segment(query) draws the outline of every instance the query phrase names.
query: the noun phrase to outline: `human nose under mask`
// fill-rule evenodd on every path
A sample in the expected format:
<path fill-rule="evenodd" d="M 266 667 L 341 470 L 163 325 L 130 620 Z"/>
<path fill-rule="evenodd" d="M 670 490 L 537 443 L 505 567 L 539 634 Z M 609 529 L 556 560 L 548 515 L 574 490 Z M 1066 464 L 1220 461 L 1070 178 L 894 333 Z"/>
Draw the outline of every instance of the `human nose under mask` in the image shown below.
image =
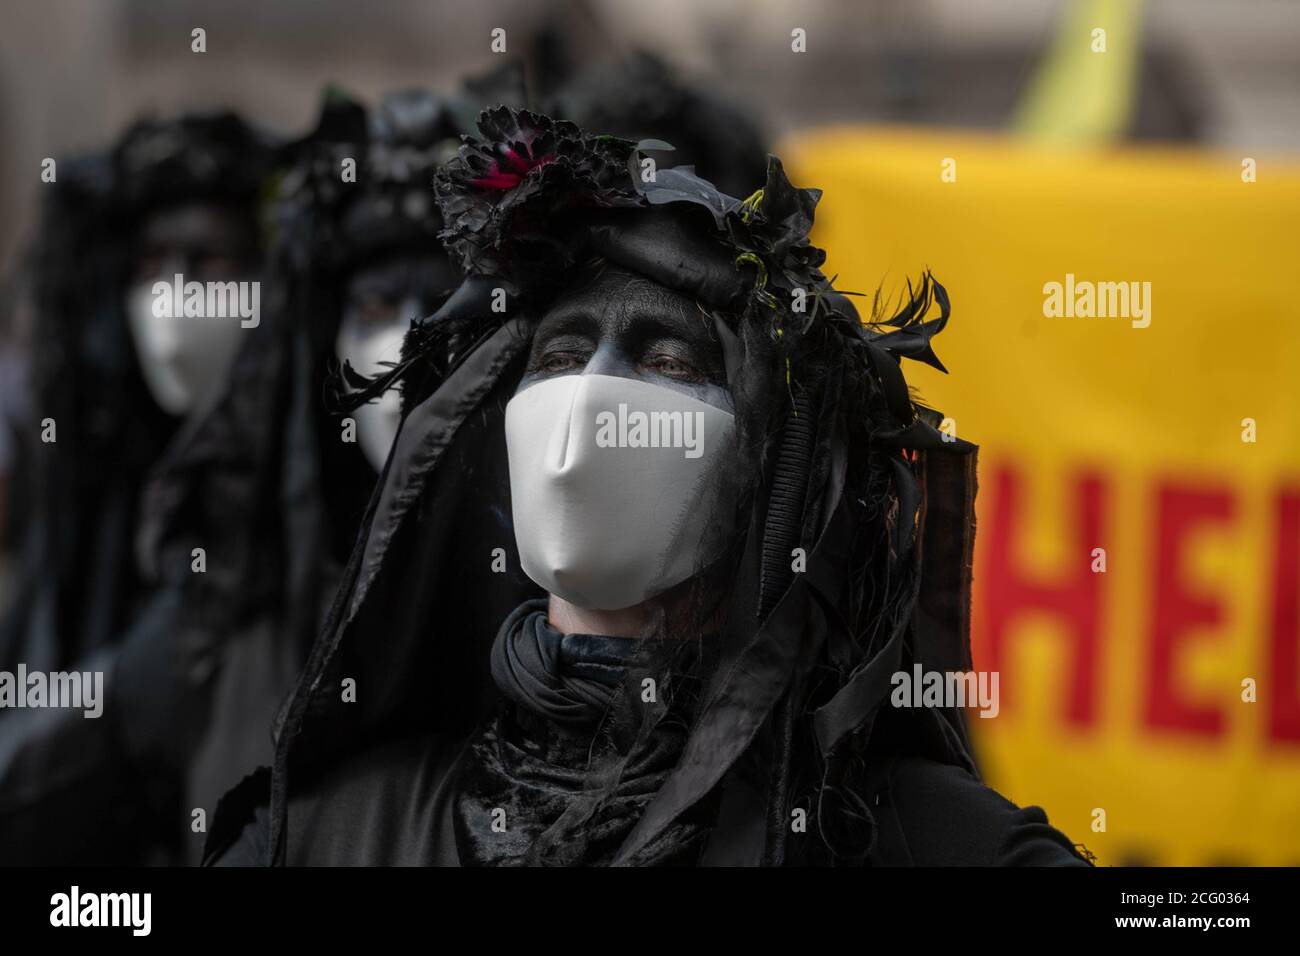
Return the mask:
<path fill-rule="evenodd" d="M 675 388 L 638 379 L 586 372 L 545 379 L 526 386 L 508 403 L 505 422 L 515 532 L 523 570 L 538 586 L 578 607 L 611 611 L 637 605 L 688 579 L 712 560 L 710 531 L 717 506 L 719 470 L 732 458 L 733 414 Z"/>
<path fill-rule="evenodd" d="M 411 318 L 420 315 L 420 302 L 413 297 L 402 301 L 391 320 L 377 323 L 367 323 L 353 317 L 345 318 L 336 341 L 336 352 L 340 360 L 348 361 L 358 373 L 371 376 L 385 371 L 400 359 L 401 346 Z M 396 436 L 400 423 L 401 409 L 399 392 L 390 389 L 379 398 L 356 409 L 352 414 L 356 423 L 358 443 L 368 462 L 378 471 L 382 469 Z"/>
<path fill-rule="evenodd" d="M 178 299 L 171 276 L 182 269 L 163 269 L 158 277 L 140 280 L 127 289 L 126 310 L 129 329 L 146 386 L 159 406 L 171 415 L 184 415 L 214 400 L 242 342 L 241 316 L 186 316 L 184 286 Z"/>

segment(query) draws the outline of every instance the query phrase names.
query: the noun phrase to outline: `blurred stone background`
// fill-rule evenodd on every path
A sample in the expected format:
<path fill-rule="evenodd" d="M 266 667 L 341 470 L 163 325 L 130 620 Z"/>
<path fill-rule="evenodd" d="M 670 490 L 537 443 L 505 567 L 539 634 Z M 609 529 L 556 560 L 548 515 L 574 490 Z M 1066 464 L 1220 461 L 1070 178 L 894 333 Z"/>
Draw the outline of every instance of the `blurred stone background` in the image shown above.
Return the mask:
<path fill-rule="evenodd" d="M 663 53 L 688 74 L 759 110 L 773 135 L 807 124 L 866 120 L 996 128 L 1005 125 L 1066 6 L 1065 0 L 638 0 L 394 0 L 365 4 L 344 0 L 194 0 L 7 0 L 0 11 L 0 274 L 11 267 L 36 205 L 41 158 L 101 145 L 139 112 L 227 105 L 282 130 L 303 130 L 312 117 L 322 83 L 333 80 L 367 97 L 410 83 L 452 86 L 465 72 L 490 68 L 501 58 L 488 47 L 492 27 L 506 28 L 510 54 L 528 53 L 546 25 L 579 63 L 601 61 L 642 45 Z M 1300 149 L 1300 4 L 1291 0 L 1153 0 L 1147 4 L 1137 112 L 1131 135 L 1142 138 L 1197 139 L 1255 151 Z M 790 29 L 807 29 L 809 56 L 790 54 Z M 208 53 L 191 53 L 190 30 L 206 29 Z"/>

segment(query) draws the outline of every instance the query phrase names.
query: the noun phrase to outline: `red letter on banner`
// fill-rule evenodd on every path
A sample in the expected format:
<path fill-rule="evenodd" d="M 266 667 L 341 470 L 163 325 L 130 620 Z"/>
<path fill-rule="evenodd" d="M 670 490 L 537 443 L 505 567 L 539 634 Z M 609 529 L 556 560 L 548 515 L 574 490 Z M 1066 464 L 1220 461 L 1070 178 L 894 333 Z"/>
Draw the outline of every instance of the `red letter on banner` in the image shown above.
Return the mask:
<path fill-rule="evenodd" d="M 1151 606 L 1151 637 L 1146 716 L 1149 725 L 1160 728 L 1189 731 L 1214 737 L 1222 732 L 1223 713 L 1212 706 L 1200 706 L 1180 696 L 1175 679 L 1178 645 L 1192 629 L 1217 626 L 1222 620 L 1222 609 L 1218 600 L 1192 592 L 1182 577 L 1182 559 L 1186 551 L 1185 543 L 1196 526 L 1209 522 L 1223 524 L 1233 517 L 1234 501 L 1229 491 L 1222 489 L 1198 490 L 1162 484 L 1157 491 L 1156 515 L 1155 595 Z"/>
<path fill-rule="evenodd" d="M 1270 739 L 1277 742 L 1300 743 L 1300 490 L 1293 487 L 1279 492 L 1277 503 L 1277 543 L 1273 584 L 1268 682 L 1260 689 L 1268 702 Z"/>
<path fill-rule="evenodd" d="M 977 608 L 981 606 L 984 626 L 976 631 L 985 652 L 976 662 L 978 668 L 1002 672 L 1002 709 L 1006 711 L 1014 684 L 1004 665 L 1008 630 L 1023 616 L 1038 613 L 1056 617 L 1066 625 L 1071 643 L 1064 718 L 1074 725 L 1088 725 L 1094 718 L 1098 682 L 1100 600 L 1104 574 L 1091 571 L 1092 548 L 1106 546 L 1102 538 L 1103 481 L 1095 475 L 1082 475 L 1074 480 L 1075 505 L 1060 524 L 1070 530 L 1068 552 L 1072 556 L 1065 571 L 1052 578 L 1027 568 L 1016 546 L 1024 532 L 1021 511 L 1022 490 L 1019 474 L 1005 466 L 994 473 L 991 521 L 979 529 L 984 548 L 976 565 L 975 581 L 983 583 Z"/>

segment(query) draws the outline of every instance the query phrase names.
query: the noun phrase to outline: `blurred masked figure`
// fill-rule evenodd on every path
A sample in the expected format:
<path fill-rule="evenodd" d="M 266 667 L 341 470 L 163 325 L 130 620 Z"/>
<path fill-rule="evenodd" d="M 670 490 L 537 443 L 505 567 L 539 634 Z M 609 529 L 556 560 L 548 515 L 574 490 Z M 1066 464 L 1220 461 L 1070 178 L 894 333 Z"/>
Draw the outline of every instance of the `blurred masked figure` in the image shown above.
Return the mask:
<path fill-rule="evenodd" d="M 182 732 L 171 720 L 175 701 L 173 635 L 181 581 L 203 573 L 206 558 L 196 554 L 177 566 L 146 572 L 136 560 L 136 535 L 149 510 L 140 506 L 146 478 L 169 444 L 196 430 L 218 400 L 236 354 L 260 325 L 262 240 L 259 210 L 271 167 L 272 149 L 267 139 L 230 113 L 137 122 L 108 154 L 64 163 L 48 195 L 33 260 L 36 321 L 34 412 L 39 419 L 34 507 L 23 565 L 24 579 L 0 629 L 0 669 L 9 674 L 16 699 L 0 712 L 0 861 L 127 862 L 168 857 L 175 848 L 178 814 L 175 781 L 156 774 L 160 748 L 139 748 L 142 738 Z M 60 696 L 75 680 L 79 707 Z"/>

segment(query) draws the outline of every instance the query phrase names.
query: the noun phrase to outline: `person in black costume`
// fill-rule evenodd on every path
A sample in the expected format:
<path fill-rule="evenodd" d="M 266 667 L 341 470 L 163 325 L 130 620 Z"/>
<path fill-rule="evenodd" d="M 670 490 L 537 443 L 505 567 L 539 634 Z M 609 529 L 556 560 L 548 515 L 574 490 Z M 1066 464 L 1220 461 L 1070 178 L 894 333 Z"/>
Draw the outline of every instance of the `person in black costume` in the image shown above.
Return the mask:
<path fill-rule="evenodd" d="M 328 91 L 315 130 L 285 149 L 284 171 L 271 212 L 274 239 L 267 269 L 275 279 L 266 333 L 240 356 L 223 400 L 198 430 L 176 445 L 151 482 L 152 519 L 143 536 L 152 561 L 163 565 L 201 539 L 230 535 L 232 522 L 239 529 L 226 553 L 229 580 L 195 582 L 186 600 L 187 616 L 199 622 L 228 618 L 227 626 L 208 628 L 222 634 L 251 616 L 271 612 L 282 619 L 274 629 L 297 646 L 314 639 L 325 598 L 348 555 L 387 446 L 381 440 L 387 422 L 356 412 L 356 421 L 340 423 L 323 402 L 331 365 L 395 362 L 397 351 L 373 363 L 374 346 L 434 307 L 460 280 L 437 239 L 438 223 L 425 194 L 435 167 L 456 149 L 464 112 L 448 99 L 421 90 L 388 95 L 373 112 L 344 92 Z"/>
<path fill-rule="evenodd" d="M 138 293 L 173 267 L 198 280 L 255 277 L 260 257 L 255 205 L 269 155 L 265 143 L 232 114 L 135 123 L 110 152 L 67 160 L 48 189 L 31 266 L 35 321 L 34 415 L 54 420 L 56 441 L 39 443 L 36 512 L 24 557 L 26 577 L 0 631 L 0 663 L 10 667 L 21 659 L 37 670 L 64 667 L 116 639 L 151 587 L 133 574 L 132 543 L 139 495 L 148 472 L 183 419 L 200 416 L 217 374 L 230 363 L 231 323 L 211 323 L 222 341 L 209 344 L 202 382 L 177 361 L 185 346 L 158 349 L 133 320 Z"/>
<path fill-rule="evenodd" d="M 229 112 L 134 123 L 109 153 L 65 161 L 49 191 L 33 258 L 32 279 L 36 324 L 33 416 L 49 424 L 52 441 L 35 444 L 35 502 L 23 559 L 24 577 L 0 627 L 0 669 L 104 672 L 104 718 L 85 720 L 80 710 L 18 710 L 0 714 L 0 861 L 143 861 L 175 840 L 170 790 L 155 788 L 123 754 L 127 713 L 111 701 L 134 673 L 148 686 L 156 649 L 167 642 L 177 599 L 175 589 L 143 572 L 135 560 L 135 535 L 145 510 L 139 505 L 147 476 L 176 434 L 202 419 L 214 400 L 245 331 L 239 317 L 167 318 L 155 311 L 154 282 L 254 282 L 262 265 L 258 209 L 272 154 L 269 141 Z M 99 781 L 91 801 L 85 785 Z"/>
<path fill-rule="evenodd" d="M 196 808 L 209 814 L 227 782 L 270 759 L 268 727 L 300 667 L 374 484 L 376 466 L 362 450 L 383 442 L 384 418 L 359 420 L 348 437 L 321 401 L 327 367 L 344 344 L 365 344 L 429 311 L 457 280 L 437 237 L 426 189 L 436 165 L 456 150 L 460 126 L 446 99 L 415 91 L 386 98 L 372 115 L 344 94 L 329 94 L 317 128 L 279 153 L 284 175 L 272 212 L 274 237 L 265 320 L 251 330 L 221 395 L 203 417 L 182 429 L 150 480 L 138 542 L 145 565 L 161 584 L 167 614 L 143 636 L 129 640 L 113 674 L 108 730 L 113 746 L 94 758 L 96 773 L 78 776 L 77 821 L 96 831 L 104 825 L 98 809 L 110 785 L 123 787 L 119 805 L 146 805 L 173 826 L 163 860 L 196 862 L 204 828 L 191 826 Z M 30 736 L 21 749 L 25 765 L 50 746 L 59 748 L 49 766 L 66 766 L 71 733 L 87 734 L 79 726 Z M 78 824 L 47 812 L 42 823 L 75 834 Z M 206 550 L 204 574 L 187 573 L 195 546 Z M 356 176 L 343 177 L 343 159 L 357 163 Z M 143 843 L 152 829 L 133 821 L 134 831 Z M 159 800 L 138 799 L 155 790 Z"/>
<path fill-rule="evenodd" d="M 361 189 L 339 191 L 332 204 L 317 213 L 332 216 L 332 223 L 315 245 L 310 286 L 303 282 L 297 301 L 313 297 L 333 316 L 323 327 L 338 360 L 360 376 L 379 374 L 399 360 L 402 337 L 415 319 L 430 313 L 461 281 L 437 237 L 441 225 L 429 189 L 436 168 L 456 153 L 461 134 L 473 128 L 473 112 L 462 100 L 409 89 L 384 97 L 370 121 L 369 151 L 358 171 Z M 355 409 L 356 441 L 369 465 L 371 478 L 382 466 L 396 431 L 400 408 L 395 392 Z M 344 541 L 344 559 L 353 540 L 363 501 Z M 323 173 L 338 178 L 337 151 L 333 168 Z"/>
<path fill-rule="evenodd" d="M 177 444 L 150 484 L 151 522 L 145 533 L 156 565 L 171 566 L 198 543 L 209 546 L 209 570 L 185 581 L 176 625 L 189 662 L 179 670 L 189 674 L 200 661 L 207 704 L 199 747 L 187 766 L 186 807 L 212 809 L 229 781 L 270 760 L 270 726 L 315 637 L 375 482 L 390 438 L 384 416 L 356 410 L 354 428 L 336 420 L 322 401 L 329 364 L 370 358 L 395 326 L 404 330 L 454 286 L 458 279 L 437 239 L 437 221 L 425 199 L 434 168 L 455 150 L 461 126 L 448 99 L 417 90 L 390 95 L 372 112 L 344 93 L 328 93 L 316 129 L 286 151 L 291 155 L 273 209 L 275 240 L 269 263 L 275 296 L 265 335 L 240 355 L 224 399 L 199 429 Z M 202 835 L 198 835 L 187 858 L 196 863 Z M 355 176 L 344 174 L 346 161 L 355 162 Z"/>
<path fill-rule="evenodd" d="M 900 371 L 903 356 L 942 368 L 929 343 L 949 319 L 947 292 L 927 274 L 898 312 L 865 322 L 819 271 L 825 254 L 808 242 L 818 191 L 794 188 L 773 156 L 764 186 L 742 201 L 723 194 L 686 167 L 648 173 L 636 144 L 524 111 L 491 109 L 436 181 L 445 244 L 468 278 L 446 304 L 408 333 L 399 365 L 368 383 L 352 381 L 359 402 L 401 382 L 404 417 L 323 633 L 279 722 L 275 763 L 246 778 L 223 798 L 205 856 L 212 864 L 637 865 L 1087 864 L 1037 807 L 1017 808 L 981 783 L 956 709 L 889 707 L 891 675 L 919 663 L 934 671 L 970 668 L 967 632 L 975 447 L 939 435 L 936 414 L 913 401 Z"/>

